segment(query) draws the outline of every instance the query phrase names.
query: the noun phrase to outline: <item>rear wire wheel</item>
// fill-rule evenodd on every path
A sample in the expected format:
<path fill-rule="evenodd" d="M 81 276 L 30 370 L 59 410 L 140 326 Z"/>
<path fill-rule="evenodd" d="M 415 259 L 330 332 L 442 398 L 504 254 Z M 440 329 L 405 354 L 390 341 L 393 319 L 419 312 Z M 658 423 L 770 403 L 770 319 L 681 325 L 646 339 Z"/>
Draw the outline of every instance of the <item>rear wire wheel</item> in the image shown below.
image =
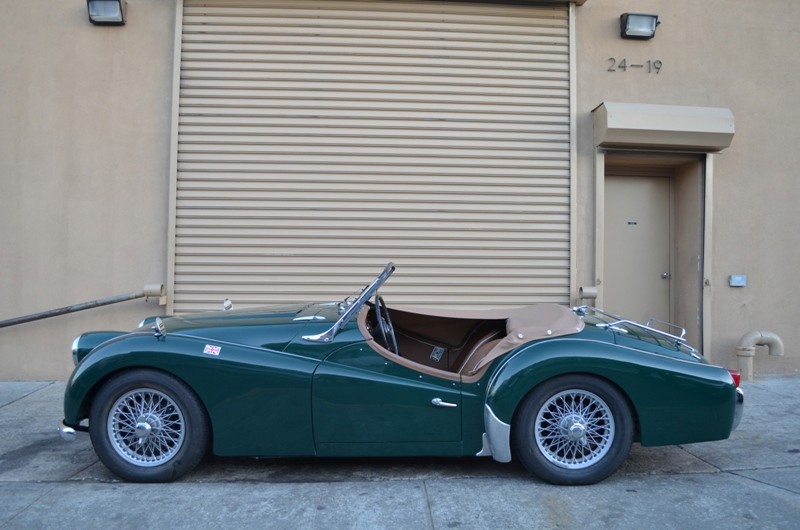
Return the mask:
<path fill-rule="evenodd" d="M 527 470 L 552 484 L 574 485 L 591 484 L 601 481 L 615 472 L 628 455 L 634 436 L 633 422 L 628 402 L 618 389 L 604 380 L 584 375 L 567 375 L 549 380 L 533 390 L 523 401 L 515 418 L 512 435 L 515 452 Z"/>
<path fill-rule="evenodd" d="M 124 479 L 135 482 L 168 482 L 177 479 L 195 468 L 205 455 L 209 442 L 209 423 L 202 403 L 186 384 L 170 375 L 159 371 L 142 369 L 125 372 L 111 379 L 102 387 L 93 400 L 90 412 L 90 438 L 100 460 L 114 473 Z"/>

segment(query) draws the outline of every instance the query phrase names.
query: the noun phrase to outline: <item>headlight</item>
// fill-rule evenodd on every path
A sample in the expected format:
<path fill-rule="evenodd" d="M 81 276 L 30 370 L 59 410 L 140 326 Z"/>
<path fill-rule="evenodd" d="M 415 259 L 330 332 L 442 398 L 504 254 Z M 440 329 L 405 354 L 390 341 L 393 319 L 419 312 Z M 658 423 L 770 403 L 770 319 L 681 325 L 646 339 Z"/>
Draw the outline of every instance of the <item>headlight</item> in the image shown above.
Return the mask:
<path fill-rule="evenodd" d="M 72 344 L 72 355 L 73 361 L 76 366 L 93 350 L 105 342 L 125 334 L 125 332 L 111 331 L 102 331 L 98 332 L 87 332 L 77 337 Z"/>
<path fill-rule="evenodd" d="M 75 366 L 77 366 L 78 362 L 78 356 L 79 342 L 81 337 L 79 336 L 73 340 L 72 345 L 72 359 Z"/>

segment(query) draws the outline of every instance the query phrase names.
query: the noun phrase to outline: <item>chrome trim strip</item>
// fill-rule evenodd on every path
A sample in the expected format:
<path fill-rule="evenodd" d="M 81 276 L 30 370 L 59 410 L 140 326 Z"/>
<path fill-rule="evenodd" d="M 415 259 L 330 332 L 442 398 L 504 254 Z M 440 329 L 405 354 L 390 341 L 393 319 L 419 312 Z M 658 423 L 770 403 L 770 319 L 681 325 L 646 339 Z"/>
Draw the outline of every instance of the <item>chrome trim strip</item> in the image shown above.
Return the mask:
<path fill-rule="evenodd" d="M 306 316 L 303 316 L 294 318 L 293 321 L 312 321 L 325 320 L 325 317 L 320 315 L 310 315 Z"/>

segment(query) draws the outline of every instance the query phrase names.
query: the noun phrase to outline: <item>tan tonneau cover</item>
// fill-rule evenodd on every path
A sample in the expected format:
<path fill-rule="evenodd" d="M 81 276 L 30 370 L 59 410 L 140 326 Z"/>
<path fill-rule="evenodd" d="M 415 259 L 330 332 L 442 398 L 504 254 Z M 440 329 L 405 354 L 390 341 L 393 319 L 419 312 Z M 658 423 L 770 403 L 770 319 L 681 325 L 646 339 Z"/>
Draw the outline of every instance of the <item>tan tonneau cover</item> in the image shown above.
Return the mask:
<path fill-rule="evenodd" d="M 410 313 L 440 317 L 461 318 L 481 320 L 506 320 L 506 336 L 499 341 L 467 375 L 474 374 L 500 356 L 522 344 L 544 338 L 557 337 L 582 331 L 585 322 L 569 308 L 555 304 L 538 304 L 515 308 L 503 308 L 483 310 L 458 310 L 402 307 L 394 305 L 390 308 Z"/>

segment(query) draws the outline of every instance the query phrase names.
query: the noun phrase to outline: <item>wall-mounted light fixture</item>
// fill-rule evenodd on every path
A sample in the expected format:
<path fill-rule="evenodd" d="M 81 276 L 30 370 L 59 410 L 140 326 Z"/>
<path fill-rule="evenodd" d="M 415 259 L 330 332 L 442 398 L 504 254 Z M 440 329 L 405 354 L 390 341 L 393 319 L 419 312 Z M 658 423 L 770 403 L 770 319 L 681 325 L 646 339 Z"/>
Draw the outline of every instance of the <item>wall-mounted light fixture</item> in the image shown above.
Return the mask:
<path fill-rule="evenodd" d="M 101 25 L 125 25 L 126 8 L 127 2 L 124 0 L 87 0 L 87 6 L 89 19 L 92 24 Z"/>
<path fill-rule="evenodd" d="M 639 39 L 643 40 L 653 38 L 656 31 L 656 27 L 661 23 L 657 20 L 659 15 L 630 13 L 623 13 L 620 17 L 620 29 L 622 38 L 631 39 Z"/>

